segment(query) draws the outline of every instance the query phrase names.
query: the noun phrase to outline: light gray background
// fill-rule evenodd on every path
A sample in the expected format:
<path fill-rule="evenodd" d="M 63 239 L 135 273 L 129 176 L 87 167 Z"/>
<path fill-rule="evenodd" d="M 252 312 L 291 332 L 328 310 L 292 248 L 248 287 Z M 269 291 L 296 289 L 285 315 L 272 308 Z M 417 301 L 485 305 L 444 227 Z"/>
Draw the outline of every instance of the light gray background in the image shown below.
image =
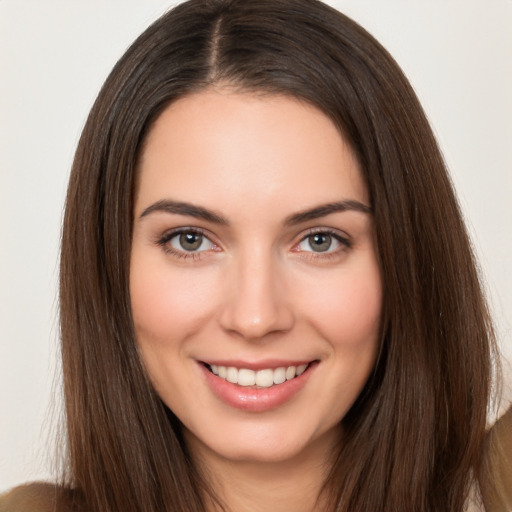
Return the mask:
<path fill-rule="evenodd" d="M 0 0 L 0 490 L 25 481 L 51 477 L 54 443 L 50 441 L 60 408 L 58 366 L 58 331 L 56 299 L 57 266 L 60 223 L 68 173 L 79 134 L 93 100 L 110 69 L 134 38 L 172 3 L 167 0 Z M 428 1 L 392 0 L 341 0 L 328 2 L 360 22 L 388 48 L 406 72 L 421 99 L 440 142 L 453 177 L 485 275 L 504 353 L 512 360 L 512 227 L 512 0 L 432 0 Z"/>

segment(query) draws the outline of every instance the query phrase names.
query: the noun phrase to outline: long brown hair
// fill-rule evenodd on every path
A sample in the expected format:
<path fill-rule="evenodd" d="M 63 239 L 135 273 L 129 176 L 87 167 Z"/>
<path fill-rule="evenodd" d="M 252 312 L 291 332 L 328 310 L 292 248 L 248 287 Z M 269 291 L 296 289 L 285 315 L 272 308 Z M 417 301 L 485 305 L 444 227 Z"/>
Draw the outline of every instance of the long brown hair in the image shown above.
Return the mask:
<path fill-rule="evenodd" d="M 349 18 L 316 0 L 191 0 L 175 7 L 149 27 L 121 58 L 106 81 L 90 113 L 77 149 L 68 191 L 62 241 L 60 293 L 62 348 L 69 459 L 68 484 L 88 510 L 100 511 L 202 511 L 204 496 L 209 495 L 208 476 L 193 464 L 182 437 L 179 420 L 163 404 L 149 383 L 138 353 L 131 313 L 128 281 L 133 210 L 133 193 L 138 157 L 146 135 L 162 110 L 177 98 L 222 83 L 242 90 L 293 96 L 309 102 L 327 114 L 352 145 L 360 161 L 371 199 L 383 282 L 384 300 L 380 353 L 371 379 L 343 421 L 345 436 L 325 485 L 329 510 L 353 512 L 382 511 L 461 511 L 474 475 L 479 471 L 492 369 L 493 333 L 470 245 L 443 159 L 417 98 L 395 61 L 375 39 Z"/>

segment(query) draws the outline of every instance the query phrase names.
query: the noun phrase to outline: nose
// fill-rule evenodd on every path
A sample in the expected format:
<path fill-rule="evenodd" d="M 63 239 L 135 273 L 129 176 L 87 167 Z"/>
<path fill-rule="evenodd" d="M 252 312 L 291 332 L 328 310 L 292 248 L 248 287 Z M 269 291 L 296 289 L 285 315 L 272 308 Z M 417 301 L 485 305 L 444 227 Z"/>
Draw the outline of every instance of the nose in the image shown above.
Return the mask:
<path fill-rule="evenodd" d="M 223 306 L 220 316 L 220 324 L 224 330 L 248 340 L 255 341 L 263 341 L 269 334 L 283 333 L 291 330 L 295 322 L 295 317 L 283 274 L 279 262 L 274 262 L 271 256 L 267 257 L 261 255 L 251 254 L 236 261 L 228 272 L 224 290 L 225 292 Z"/>

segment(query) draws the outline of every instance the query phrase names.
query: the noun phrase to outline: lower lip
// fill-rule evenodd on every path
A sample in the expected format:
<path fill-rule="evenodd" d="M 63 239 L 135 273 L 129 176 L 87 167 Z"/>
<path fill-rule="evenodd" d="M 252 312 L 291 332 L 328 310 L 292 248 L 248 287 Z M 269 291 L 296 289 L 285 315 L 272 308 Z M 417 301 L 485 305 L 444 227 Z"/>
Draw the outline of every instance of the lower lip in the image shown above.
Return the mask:
<path fill-rule="evenodd" d="M 225 403 L 235 408 L 246 411 L 255 412 L 262 412 L 270 410 L 280 406 L 292 399 L 303 388 L 317 363 L 310 363 L 305 372 L 298 376 L 281 384 L 275 385 L 268 388 L 262 388 L 244 387 L 229 382 L 215 375 L 202 364 L 199 365 L 210 388 L 217 397 Z"/>

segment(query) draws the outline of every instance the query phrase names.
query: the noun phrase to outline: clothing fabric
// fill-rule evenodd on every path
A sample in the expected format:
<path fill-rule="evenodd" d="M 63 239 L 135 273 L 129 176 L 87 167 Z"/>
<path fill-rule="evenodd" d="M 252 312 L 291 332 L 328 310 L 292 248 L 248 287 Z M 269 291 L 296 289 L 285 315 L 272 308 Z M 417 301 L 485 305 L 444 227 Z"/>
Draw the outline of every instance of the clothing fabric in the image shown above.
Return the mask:
<path fill-rule="evenodd" d="M 482 495 L 487 511 L 491 512 L 512 512 L 512 407 L 510 407 L 506 413 L 500 418 L 489 432 L 486 439 L 486 452 L 482 474 Z"/>
<path fill-rule="evenodd" d="M 55 485 L 48 483 L 33 483 L 20 486 L 0 496 L 0 512 L 55 512 L 55 507 L 57 488 Z"/>

